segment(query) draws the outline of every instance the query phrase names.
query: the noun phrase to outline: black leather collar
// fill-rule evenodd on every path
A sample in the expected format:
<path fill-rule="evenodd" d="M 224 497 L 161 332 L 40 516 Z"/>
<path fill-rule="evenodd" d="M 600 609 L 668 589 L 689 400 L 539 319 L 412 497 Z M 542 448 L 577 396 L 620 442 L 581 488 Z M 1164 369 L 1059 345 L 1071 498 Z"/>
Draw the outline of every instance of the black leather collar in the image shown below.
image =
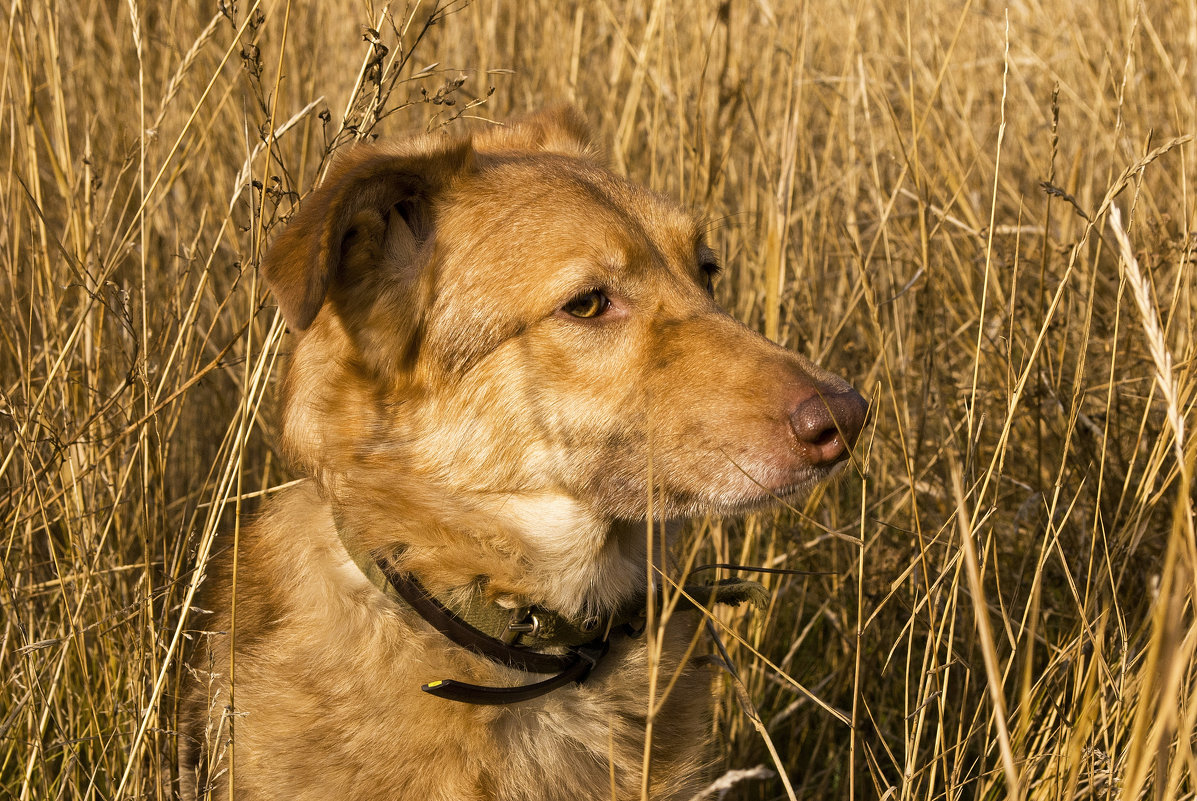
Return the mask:
<path fill-rule="evenodd" d="M 334 519 L 339 536 L 350 557 L 381 592 L 411 608 L 451 642 L 501 665 L 533 674 L 556 674 L 545 680 L 511 688 L 475 685 L 447 678 L 422 684 L 422 691 L 448 700 L 485 705 L 513 703 L 535 699 L 566 684 L 583 682 L 609 649 L 612 634 L 637 637 L 643 633 L 643 625 L 634 625 L 642 620 L 648 599 L 643 597 L 606 618 L 590 617 L 575 620 L 541 608 L 510 610 L 482 600 L 483 593 L 477 589 L 464 604 L 436 597 L 413 576 L 399 568 L 394 557 L 401 549 L 390 554 L 367 553 L 358 543 L 341 515 L 334 508 Z M 733 578 L 700 585 L 685 585 L 686 604 L 706 608 L 717 602 L 736 606 L 746 601 L 760 608 L 768 604 L 769 594 L 760 583 Z M 543 652 L 527 645 L 546 647 L 560 652 Z"/>
<path fill-rule="evenodd" d="M 566 654 L 543 653 L 508 644 L 476 629 L 444 606 L 413 577 L 398 570 L 389 558 L 376 560 L 384 575 L 399 596 L 430 625 L 454 643 L 494 662 L 530 673 L 556 673 L 552 678 L 531 684 L 513 687 L 495 687 L 476 685 L 449 679 L 433 681 L 423 685 L 422 690 L 438 697 L 468 703 L 492 705 L 532 700 L 571 682 L 576 683 L 583 681 L 609 649 L 608 633 L 587 643 L 569 648 Z"/>

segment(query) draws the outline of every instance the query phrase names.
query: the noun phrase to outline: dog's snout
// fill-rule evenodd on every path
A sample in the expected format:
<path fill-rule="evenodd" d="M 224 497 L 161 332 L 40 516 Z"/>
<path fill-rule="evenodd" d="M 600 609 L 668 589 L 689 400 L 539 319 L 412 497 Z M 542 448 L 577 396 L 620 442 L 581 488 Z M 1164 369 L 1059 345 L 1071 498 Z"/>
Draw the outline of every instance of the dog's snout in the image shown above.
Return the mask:
<path fill-rule="evenodd" d="M 869 406 L 864 398 L 852 389 L 835 393 L 816 393 L 798 405 L 791 417 L 791 425 L 799 449 L 812 465 L 831 465 L 846 458 L 864 426 Z"/>

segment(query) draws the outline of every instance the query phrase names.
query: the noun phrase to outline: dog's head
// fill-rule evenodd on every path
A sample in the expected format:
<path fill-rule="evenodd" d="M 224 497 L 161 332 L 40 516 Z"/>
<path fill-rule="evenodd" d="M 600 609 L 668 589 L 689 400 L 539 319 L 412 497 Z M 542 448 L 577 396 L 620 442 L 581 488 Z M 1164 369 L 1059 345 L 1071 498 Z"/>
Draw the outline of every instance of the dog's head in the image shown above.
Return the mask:
<path fill-rule="evenodd" d="M 840 467 L 864 424 L 867 404 L 847 384 L 739 324 L 717 306 L 711 289 L 718 266 L 696 220 L 667 200 L 607 171 L 596 157 L 577 112 L 559 108 L 471 138 L 432 137 L 355 147 L 303 203 L 266 255 L 263 270 L 291 329 L 299 332 L 286 389 L 285 430 L 290 451 L 331 490 L 369 485 L 434 509 L 441 520 L 493 518 L 516 529 L 591 521 L 642 520 L 648 511 L 650 476 L 656 517 L 745 510 L 807 490 Z"/>

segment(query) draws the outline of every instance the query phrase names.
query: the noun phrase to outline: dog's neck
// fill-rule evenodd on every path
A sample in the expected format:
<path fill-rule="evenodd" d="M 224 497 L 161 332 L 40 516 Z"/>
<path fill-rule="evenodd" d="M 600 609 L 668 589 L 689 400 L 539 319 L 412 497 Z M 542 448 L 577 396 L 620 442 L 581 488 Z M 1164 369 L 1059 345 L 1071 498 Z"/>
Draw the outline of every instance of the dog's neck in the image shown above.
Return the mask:
<path fill-rule="evenodd" d="M 610 613 L 646 591 L 645 523 L 603 520 L 572 499 L 553 493 L 512 493 L 469 498 L 421 497 L 421 493 L 402 487 L 380 488 L 358 487 L 342 482 L 328 494 L 338 514 L 352 530 L 359 546 L 373 553 L 394 553 L 404 567 L 424 585 L 441 594 L 462 588 L 483 586 L 490 601 L 507 607 L 538 606 L 568 617 Z M 337 496 L 355 498 L 353 503 L 338 503 Z"/>
<path fill-rule="evenodd" d="M 506 524 L 525 543 L 529 575 L 543 577 L 539 580 L 553 607 L 565 612 L 568 607 L 578 605 L 569 614 L 580 612 L 608 612 L 621 606 L 630 597 L 644 592 L 646 582 L 645 565 L 645 538 L 644 525 L 600 519 L 575 500 L 556 494 L 509 496 L 501 502 L 500 514 Z"/>

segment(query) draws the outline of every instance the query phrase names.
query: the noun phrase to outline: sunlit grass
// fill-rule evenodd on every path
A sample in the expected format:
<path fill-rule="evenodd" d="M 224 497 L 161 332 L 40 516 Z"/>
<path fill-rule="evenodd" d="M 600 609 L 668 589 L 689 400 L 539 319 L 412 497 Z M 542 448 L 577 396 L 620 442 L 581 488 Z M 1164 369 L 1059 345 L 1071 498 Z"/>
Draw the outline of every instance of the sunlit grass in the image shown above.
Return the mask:
<path fill-rule="evenodd" d="M 561 99 L 575 101 L 594 124 L 615 168 L 677 199 L 710 221 L 710 239 L 727 269 L 717 294 L 738 318 L 850 379 L 874 404 L 850 475 L 800 508 L 738 521 L 698 521 L 698 559 L 810 570 L 809 576 L 763 576 L 775 596 L 766 614 L 719 613 L 735 677 L 722 680 L 715 723 L 718 771 L 746 771 L 730 798 L 1181 798 L 1197 794 L 1193 509 L 1195 282 L 1191 135 L 1197 132 L 1197 8 L 1188 3 L 907 2 L 554 2 L 239 4 L 18 2 L 3 14 L 0 77 L 0 477 L 0 796 L 26 799 L 172 796 L 178 707 L 192 595 L 206 559 L 266 492 L 293 478 L 276 451 L 274 383 L 287 336 L 254 268 L 275 225 L 320 177 L 332 153 L 358 137 L 484 124 Z"/>

